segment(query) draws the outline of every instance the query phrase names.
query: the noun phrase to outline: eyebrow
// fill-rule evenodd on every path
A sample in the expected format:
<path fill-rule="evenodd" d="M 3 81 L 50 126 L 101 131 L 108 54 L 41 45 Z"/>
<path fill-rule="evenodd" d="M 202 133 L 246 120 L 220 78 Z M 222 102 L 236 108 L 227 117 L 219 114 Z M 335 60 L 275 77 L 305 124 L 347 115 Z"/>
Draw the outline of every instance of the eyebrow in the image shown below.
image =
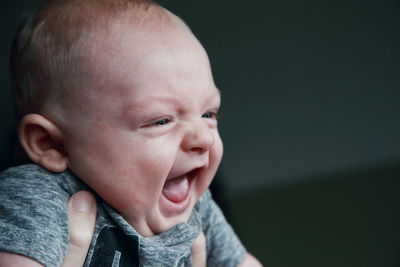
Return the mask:
<path fill-rule="evenodd" d="M 158 95 L 154 96 L 151 96 L 142 100 L 135 101 L 134 103 L 129 105 L 129 107 L 132 106 L 146 106 L 150 103 L 157 102 L 161 102 L 169 103 L 167 102 L 175 103 L 180 101 L 175 98 L 176 97 L 163 96 Z M 216 97 L 221 97 L 221 92 L 219 88 L 215 87 L 216 91 L 217 91 L 217 95 L 214 95 L 214 94 L 207 98 L 207 102 L 211 100 Z"/>
<path fill-rule="evenodd" d="M 139 98 L 139 100 L 132 103 L 127 106 L 129 110 L 133 108 L 138 108 L 145 107 L 155 102 L 160 103 L 162 103 L 173 104 L 178 102 L 178 100 L 172 97 L 162 96 L 152 96 L 141 100 Z"/>
<path fill-rule="evenodd" d="M 174 97 L 164 96 L 152 96 L 146 98 L 142 100 L 139 99 L 139 100 L 129 104 L 122 110 L 122 116 L 124 117 L 131 113 L 133 109 L 139 109 L 144 108 L 154 103 L 155 101 L 158 105 L 160 103 L 164 103 L 168 105 L 178 104 L 179 100 Z M 221 91 L 216 87 L 217 94 L 214 94 L 208 97 L 205 102 L 209 102 L 214 100 L 216 98 L 220 98 L 221 96 Z"/>

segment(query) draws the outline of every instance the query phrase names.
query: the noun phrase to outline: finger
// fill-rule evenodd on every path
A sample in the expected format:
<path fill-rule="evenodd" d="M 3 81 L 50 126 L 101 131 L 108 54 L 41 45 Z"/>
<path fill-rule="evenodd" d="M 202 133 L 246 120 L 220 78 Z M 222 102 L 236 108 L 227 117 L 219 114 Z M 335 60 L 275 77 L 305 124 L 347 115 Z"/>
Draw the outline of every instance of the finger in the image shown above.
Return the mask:
<path fill-rule="evenodd" d="M 71 197 L 69 204 L 69 216 L 68 220 L 69 226 L 69 234 L 70 242 L 68 252 L 64 260 L 63 267 L 74 267 L 83 266 L 88 250 L 90 246 L 94 230 L 97 210 L 94 196 L 87 191 L 80 191 Z"/>
<path fill-rule="evenodd" d="M 207 256 L 206 249 L 206 239 L 204 233 L 202 232 L 197 238 L 194 242 L 192 246 L 192 266 L 195 267 L 205 267 L 206 265 L 206 260 Z"/>
<path fill-rule="evenodd" d="M 239 267 L 263 267 L 263 265 L 252 255 L 248 253 L 245 256 L 245 257 L 242 262 L 237 266 Z"/>

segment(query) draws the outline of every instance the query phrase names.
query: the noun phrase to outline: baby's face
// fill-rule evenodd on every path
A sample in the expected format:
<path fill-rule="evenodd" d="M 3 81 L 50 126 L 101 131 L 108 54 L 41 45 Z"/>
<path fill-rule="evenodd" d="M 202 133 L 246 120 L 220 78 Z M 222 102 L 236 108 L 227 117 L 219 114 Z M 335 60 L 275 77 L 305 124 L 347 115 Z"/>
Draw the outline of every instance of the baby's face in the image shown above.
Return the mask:
<path fill-rule="evenodd" d="M 72 94 L 65 104 L 61 126 L 64 136 L 69 168 L 82 179 L 113 207 L 143 236 L 150 236 L 164 231 L 179 223 L 187 221 L 194 205 L 210 184 L 220 162 L 223 149 L 217 126 L 216 115 L 220 105 L 220 94 L 214 83 L 206 53 L 194 37 L 180 25 L 177 29 L 159 33 L 128 29 L 118 30 L 114 37 L 91 50 L 80 67 L 84 74 L 81 82 L 84 86 L 78 95 Z"/>

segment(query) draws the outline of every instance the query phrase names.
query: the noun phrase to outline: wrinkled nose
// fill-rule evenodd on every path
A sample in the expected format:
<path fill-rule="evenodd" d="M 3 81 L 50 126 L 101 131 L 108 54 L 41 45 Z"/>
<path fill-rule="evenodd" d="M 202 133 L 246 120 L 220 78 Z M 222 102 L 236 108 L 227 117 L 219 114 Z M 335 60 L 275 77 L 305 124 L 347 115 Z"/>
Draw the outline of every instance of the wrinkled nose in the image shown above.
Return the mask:
<path fill-rule="evenodd" d="M 207 124 L 207 123 L 203 121 L 198 122 L 194 123 L 188 127 L 187 132 L 186 132 L 182 142 L 182 146 L 184 151 L 188 152 L 190 151 L 200 153 L 208 152 L 213 145 L 215 140 L 214 134 L 213 136 L 212 130 Z"/>

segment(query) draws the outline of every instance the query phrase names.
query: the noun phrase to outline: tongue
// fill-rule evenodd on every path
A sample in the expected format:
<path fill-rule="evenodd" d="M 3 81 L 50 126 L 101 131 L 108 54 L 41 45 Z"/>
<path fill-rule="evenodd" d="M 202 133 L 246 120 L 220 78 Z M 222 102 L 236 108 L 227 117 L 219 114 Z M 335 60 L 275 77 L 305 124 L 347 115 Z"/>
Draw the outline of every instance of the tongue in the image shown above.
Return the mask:
<path fill-rule="evenodd" d="M 165 184 L 162 192 L 165 197 L 172 202 L 178 203 L 183 201 L 187 196 L 189 189 L 189 184 L 188 180 L 186 176 L 183 177 L 175 178 L 168 181 Z"/>

